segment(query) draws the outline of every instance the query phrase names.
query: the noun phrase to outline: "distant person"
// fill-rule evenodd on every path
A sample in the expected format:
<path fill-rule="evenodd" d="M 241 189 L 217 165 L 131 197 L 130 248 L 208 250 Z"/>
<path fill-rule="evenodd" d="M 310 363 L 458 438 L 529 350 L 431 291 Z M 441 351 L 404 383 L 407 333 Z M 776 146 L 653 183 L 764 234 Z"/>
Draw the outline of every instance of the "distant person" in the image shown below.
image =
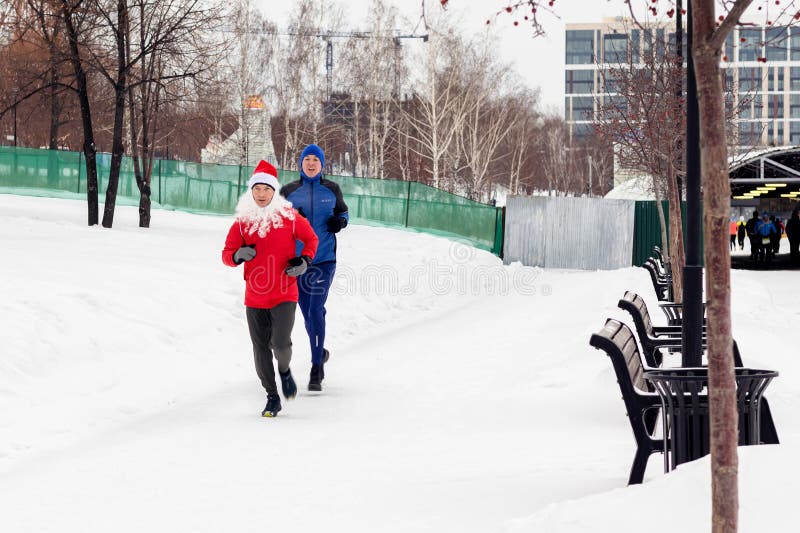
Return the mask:
<path fill-rule="evenodd" d="M 745 225 L 746 227 L 746 222 L 743 215 L 740 215 L 739 221 L 737 225 L 737 235 L 738 243 L 740 250 L 743 250 L 745 237 L 746 233 Z"/>
<path fill-rule="evenodd" d="M 339 187 L 336 183 L 325 178 L 323 172 L 325 159 L 323 150 L 315 144 L 310 144 L 303 149 L 299 157 L 300 179 L 286 184 L 280 192 L 296 207 L 302 216 L 306 217 L 319 237 L 319 245 L 318 252 L 308 270 L 299 278 L 299 301 L 310 343 L 312 364 L 308 386 L 308 391 L 322 391 L 321 383 L 325 376 L 324 365 L 330 354 L 324 346 L 326 333 L 326 302 L 336 269 L 337 233 L 347 226 L 349 219 L 348 210 Z"/>
<path fill-rule="evenodd" d="M 730 241 L 729 246 L 731 251 L 734 251 L 736 248 L 736 243 L 738 227 L 734 217 L 732 217 L 730 221 L 729 228 L 729 233 Z"/>
<path fill-rule="evenodd" d="M 780 246 L 780 242 L 785 229 L 784 225 L 780 217 L 775 216 L 771 216 L 770 219 L 772 221 L 776 231 L 771 238 L 773 252 L 776 256 L 779 252 Z"/>
<path fill-rule="evenodd" d="M 234 267 L 244 263 L 245 295 L 246 316 L 254 354 L 256 372 L 267 394 L 267 403 L 261 414 L 265 417 L 275 417 L 282 408 L 277 389 L 273 358 L 277 359 L 283 394 L 288 399 L 294 398 L 297 390 L 290 368 L 292 349 L 291 337 L 298 298 L 297 277 L 304 273 L 315 256 L 319 241 L 308 221 L 299 215 L 289 202 L 276 192 L 279 188 L 276 168 L 262 159 L 248 182 L 248 189 L 239 200 L 236 210 L 236 218 L 228 233 L 222 253 L 223 264 Z M 297 241 L 301 241 L 299 252 Z"/>
<path fill-rule="evenodd" d="M 787 222 L 785 231 L 789 242 L 790 258 L 793 263 L 800 262 L 800 216 L 798 211 L 796 209 L 792 211 L 790 219 Z"/>
<path fill-rule="evenodd" d="M 750 243 L 751 251 L 750 256 L 752 260 L 757 260 L 759 247 L 755 229 L 760 220 L 759 214 L 758 210 L 754 210 L 752 218 L 748 219 L 746 226 L 746 232 Z"/>
<path fill-rule="evenodd" d="M 762 215 L 761 221 L 757 224 L 755 229 L 759 247 L 758 250 L 758 260 L 766 263 L 770 263 L 773 255 L 772 242 L 773 237 L 776 232 L 774 225 L 768 214 L 765 211 Z"/>

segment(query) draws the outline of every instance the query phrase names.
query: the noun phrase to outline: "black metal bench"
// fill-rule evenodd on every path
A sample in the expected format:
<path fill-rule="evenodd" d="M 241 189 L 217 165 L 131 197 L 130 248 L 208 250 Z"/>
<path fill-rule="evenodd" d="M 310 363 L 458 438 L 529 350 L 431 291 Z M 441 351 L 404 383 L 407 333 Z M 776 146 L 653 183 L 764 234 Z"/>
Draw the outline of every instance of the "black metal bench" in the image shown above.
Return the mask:
<path fill-rule="evenodd" d="M 628 484 L 637 484 L 642 482 L 649 456 L 656 452 L 665 453 L 663 440 L 653 437 L 662 402 L 651 383 L 644 378 L 644 372 L 651 369 L 644 366 L 635 336 L 627 325 L 615 319 L 608 319 L 602 329 L 590 337 L 590 345 L 605 352 L 611 359 L 637 446 L 629 478 Z M 760 404 L 761 414 L 759 423 L 760 429 L 760 443 L 765 444 L 779 444 L 779 440 L 769 405 L 766 398 L 762 396 Z M 737 344 L 734 341 L 734 355 L 736 366 L 743 367 Z M 665 457 L 665 473 L 669 466 Z"/>
<path fill-rule="evenodd" d="M 605 352 L 611 360 L 625 405 L 629 421 L 634 434 L 637 447 L 627 484 L 638 484 L 642 482 L 649 457 L 654 453 L 665 453 L 663 439 L 653 437 L 661 405 L 661 400 L 643 374 L 645 370 L 635 337 L 628 326 L 614 319 L 608 319 L 602 329 L 590 337 L 590 345 Z"/>
<path fill-rule="evenodd" d="M 652 256 L 656 261 L 660 263 L 662 270 L 664 269 L 665 265 L 663 254 L 660 247 L 656 245 L 654 245 L 652 251 L 653 249 L 653 256 Z"/>
<path fill-rule="evenodd" d="M 666 302 L 660 302 L 659 306 L 667 318 L 668 324 L 672 326 L 682 326 L 682 317 L 683 305 L 682 303 Z M 704 317 L 703 321 L 704 326 L 706 322 L 705 316 L 706 310 L 706 302 L 702 303 Z"/>
<path fill-rule="evenodd" d="M 646 260 L 642 265 L 649 273 L 657 299 L 660 301 L 673 302 L 673 295 L 672 282 L 671 278 L 660 276 L 654 263 Z"/>
<path fill-rule="evenodd" d="M 671 279 L 672 273 L 668 271 L 666 265 L 658 259 L 656 257 L 650 256 L 644 262 L 652 264 L 658 276 L 665 279 Z"/>
<path fill-rule="evenodd" d="M 655 368 L 661 367 L 663 360 L 662 348 L 674 352 L 680 352 L 682 329 L 674 326 L 658 327 L 652 325 L 646 304 L 641 296 L 631 291 L 626 291 L 622 299 L 618 300 L 618 307 L 628 312 L 633 319 L 637 340 L 641 344 L 645 362 L 647 366 Z M 763 444 L 779 444 L 779 439 L 767 398 L 763 397 L 761 401 L 761 439 Z M 738 344 L 734 338 L 733 344 L 734 367 L 745 367 Z M 703 331 L 702 348 L 706 348 L 705 333 L 706 329 L 704 324 Z"/>
<path fill-rule="evenodd" d="M 630 291 L 626 291 L 622 299 L 618 300 L 618 307 L 626 311 L 631 315 L 639 342 L 648 365 L 654 367 L 660 367 L 663 359 L 659 347 L 670 348 L 680 347 L 682 331 L 680 326 L 654 326 L 644 300 L 640 295 Z M 735 366 L 743 366 L 739 360 Z M 738 354 L 738 348 L 735 346 L 735 354 Z M 705 327 L 702 332 L 705 334 Z"/>

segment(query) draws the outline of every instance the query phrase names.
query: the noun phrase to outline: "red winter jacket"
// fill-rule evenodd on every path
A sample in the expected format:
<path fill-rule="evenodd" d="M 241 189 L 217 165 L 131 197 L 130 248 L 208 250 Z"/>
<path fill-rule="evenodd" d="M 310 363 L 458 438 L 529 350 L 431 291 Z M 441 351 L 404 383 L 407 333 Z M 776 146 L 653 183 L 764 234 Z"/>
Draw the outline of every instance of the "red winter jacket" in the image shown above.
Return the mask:
<path fill-rule="evenodd" d="M 271 308 L 281 303 L 289 301 L 298 302 L 297 279 L 284 273 L 290 259 L 296 256 L 296 239 L 304 244 L 301 254 L 313 258 L 317 251 L 318 238 L 306 219 L 294 209 L 295 220 L 284 217 L 282 227 L 271 227 L 264 237 L 260 237 L 258 232 L 249 233 L 248 223 L 237 219 L 229 229 L 222 255 L 223 264 L 234 267 L 238 266 L 234 261 L 233 256 L 240 247 L 255 244 L 256 256 L 251 260 L 244 263 L 244 278 L 246 282 L 245 299 L 245 306 L 257 308 Z"/>

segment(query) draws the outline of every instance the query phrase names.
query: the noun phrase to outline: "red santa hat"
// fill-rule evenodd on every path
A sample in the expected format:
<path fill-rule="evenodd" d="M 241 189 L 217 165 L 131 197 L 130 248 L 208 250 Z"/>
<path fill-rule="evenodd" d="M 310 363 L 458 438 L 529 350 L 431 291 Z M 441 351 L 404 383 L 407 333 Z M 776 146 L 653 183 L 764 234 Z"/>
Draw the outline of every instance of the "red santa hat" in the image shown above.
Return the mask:
<path fill-rule="evenodd" d="M 264 184 L 272 188 L 273 190 L 278 191 L 280 187 L 277 177 L 277 171 L 274 166 L 264 160 L 260 160 L 248 182 L 248 189 L 251 190 L 257 184 Z"/>

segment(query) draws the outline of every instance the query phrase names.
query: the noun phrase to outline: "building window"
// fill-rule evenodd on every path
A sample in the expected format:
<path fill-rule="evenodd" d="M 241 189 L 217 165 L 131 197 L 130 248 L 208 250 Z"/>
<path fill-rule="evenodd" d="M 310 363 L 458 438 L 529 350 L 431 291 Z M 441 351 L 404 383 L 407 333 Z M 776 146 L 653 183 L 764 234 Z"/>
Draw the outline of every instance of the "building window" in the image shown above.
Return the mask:
<path fill-rule="evenodd" d="M 594 131 L 593 124 L 584 122 L 585 123 L 576 123 L 572 124 L 572 129 L 573 137 L 579 139 L 585 138 L 591 136 Z"/>
<path fill-rule="evenodd" d="M 565 94 L 592 94 L 594 91 L 594 70 L 565 70 Z"/>
<path fill-rule="evenodd" d="M 670 32 L 668 36 L 668 46 L 669 53 L 673 55 L 677 55 L 676 32 Z M 685 58 L 688 56 L 686 54 L 687 50 L 687 36 L 685 30 L 682 39 L 682 57 Z"/>
<path fill-rule="evenodd" d="M 762 71 L 761 67 L 739 67 L 739 93 L 757 92 L 761 90 L 762 84 Z"/>
<path fill-rule="evenodd" d="M 768 135 L 767 144 L 773 146 L 783 145 L 783 141 L 784 125 L 782 120 L 774 122 L 769 125 L 768 131 Z"/>
<path fill-rule="evenodd" d="M 750 61 L 756 61 L 758 58 L 763 57 L 762 44 L 761 29 L 740 29 L 739 56 L 739 62 Z"/>
<path fill-rule="evenodd" d="M 607 95 L 603 97 L 603 108 L 608 115 L 623 115 L 627 113 L 628 105 L 627 97 L 616 95 L 618 96 L 613 96 Z"/>
<path fill-rule="evenodd" d="M 768 68 L 767 89 L 770 92 L 784 92 L 784 66 L 779 66 L 777 67 L 772 67 Z"/>
<path fill-rule="evenodd" d="M 800 91 L 800 67 L 790 67 L 790 76 L 789 91 Z"/>
<path fill-rule="evenodd" d="M 734 61 L 734 31 L 730 31 L 726 39 L 725 46 L 723 50 L 723 56 L 728 59 L 725 60 L 729 62 Z"/>
<path fill-rule="evenodd" d="M 657 28 L 656 31 L 656 40 L 655 44 L 656 46 L 656 57 L 660 58 L 665 56 L 665 30 L 662 28 Z"/>
<path fill-rule="evenodd" d="M 641 33 L 639 29 L 632 29 L 631 32 L 631 63 L 636 64 L 640 62 L 640 43 Z"/>
<path fill-rule="evenodd" d="M 791 33 L 789 39 L 789 56 L 791 61 L 800 60 L 800 29 L 796 28 L 791 28 L 790 31 Z"/>
<path fill-rule="evenodd" d="M 729 68 L 725 68 L 724 71 L 723 83 L 724 85 L 723 89 L 726 93 L 733 92 L 734 84 L 734 69 Z"/>
<path fill-rule="evenodd" d="M 764 124 L 760 122 L 748 121 L 739 123 L 739 144 L 742 146 L 757 146 L 761 144 L 761 135 L 764 128 Z"/>
<path fill-rule="evenodd" d="M 643 30 L 642 44 L 641 48 L 643 57 L 649 57 L 652 55 L 653 45 L 653 34 L 652 29 L 647 28 Z"/>
<path fill-rule="evenodd" d="M 800 145 L 800 122 L 792 121 L 794 122 L 790 122 L 790 129 L 789 134 L 790 138 L 789 141 L 791 145 Z"/>
<path fill-rule="evenodd" d="M 787 61 L 787 55 L 788 27 L 772 27 L 765 30 L 765 37 L 766 57 L 768 61 Z"/>
<path fill-rule="evenodd" d="M 768 101 L 767 114 L 767 118 L 783 118 L 783 108 L 784 98 L 782 94 L 772 94 L 767 96 Z"/>
<path fill-rule="evenodd" d="M 602 71 L 602 77 L 601 81 L 603 93 L 615 93 L 619 91 L 620 83 L 620 79 L 619 75 L 620 73 L 610 69 L 606 69 Z"/>
<path fill-rule="evenodd" d="M 603 38 L 603 44 L 604 57 L 603 61 L 606 63 L 627 63 L 628 59 L 628 34 L 606 34 Z"/>
<path fill-rule="evenodd" d="M 762 117 L 762 95 L 744 94 L 739 94 L 739 104 L 740 110 L 739 117 L 743 119 L 757 119 Z"/>
<path fill-rule="evenodd" d="M 796 94 L 792 94 L 790 97 L 790 107 L 789 114 L 790 118 L 800 118 L 800 95 Z"/>
<path fill-rule="evenodd" d="M 588 97 L 572 97 L 572 121 L 589 120 L 593 120 L 594 110 L 594 98 L 590 96 Z"/>
<path fill-rule="evenodd" d="M 566 33 L 566 64 L 592 64 L 595 62 L 594 37 L 594 30 L 568 30 Z"/>

